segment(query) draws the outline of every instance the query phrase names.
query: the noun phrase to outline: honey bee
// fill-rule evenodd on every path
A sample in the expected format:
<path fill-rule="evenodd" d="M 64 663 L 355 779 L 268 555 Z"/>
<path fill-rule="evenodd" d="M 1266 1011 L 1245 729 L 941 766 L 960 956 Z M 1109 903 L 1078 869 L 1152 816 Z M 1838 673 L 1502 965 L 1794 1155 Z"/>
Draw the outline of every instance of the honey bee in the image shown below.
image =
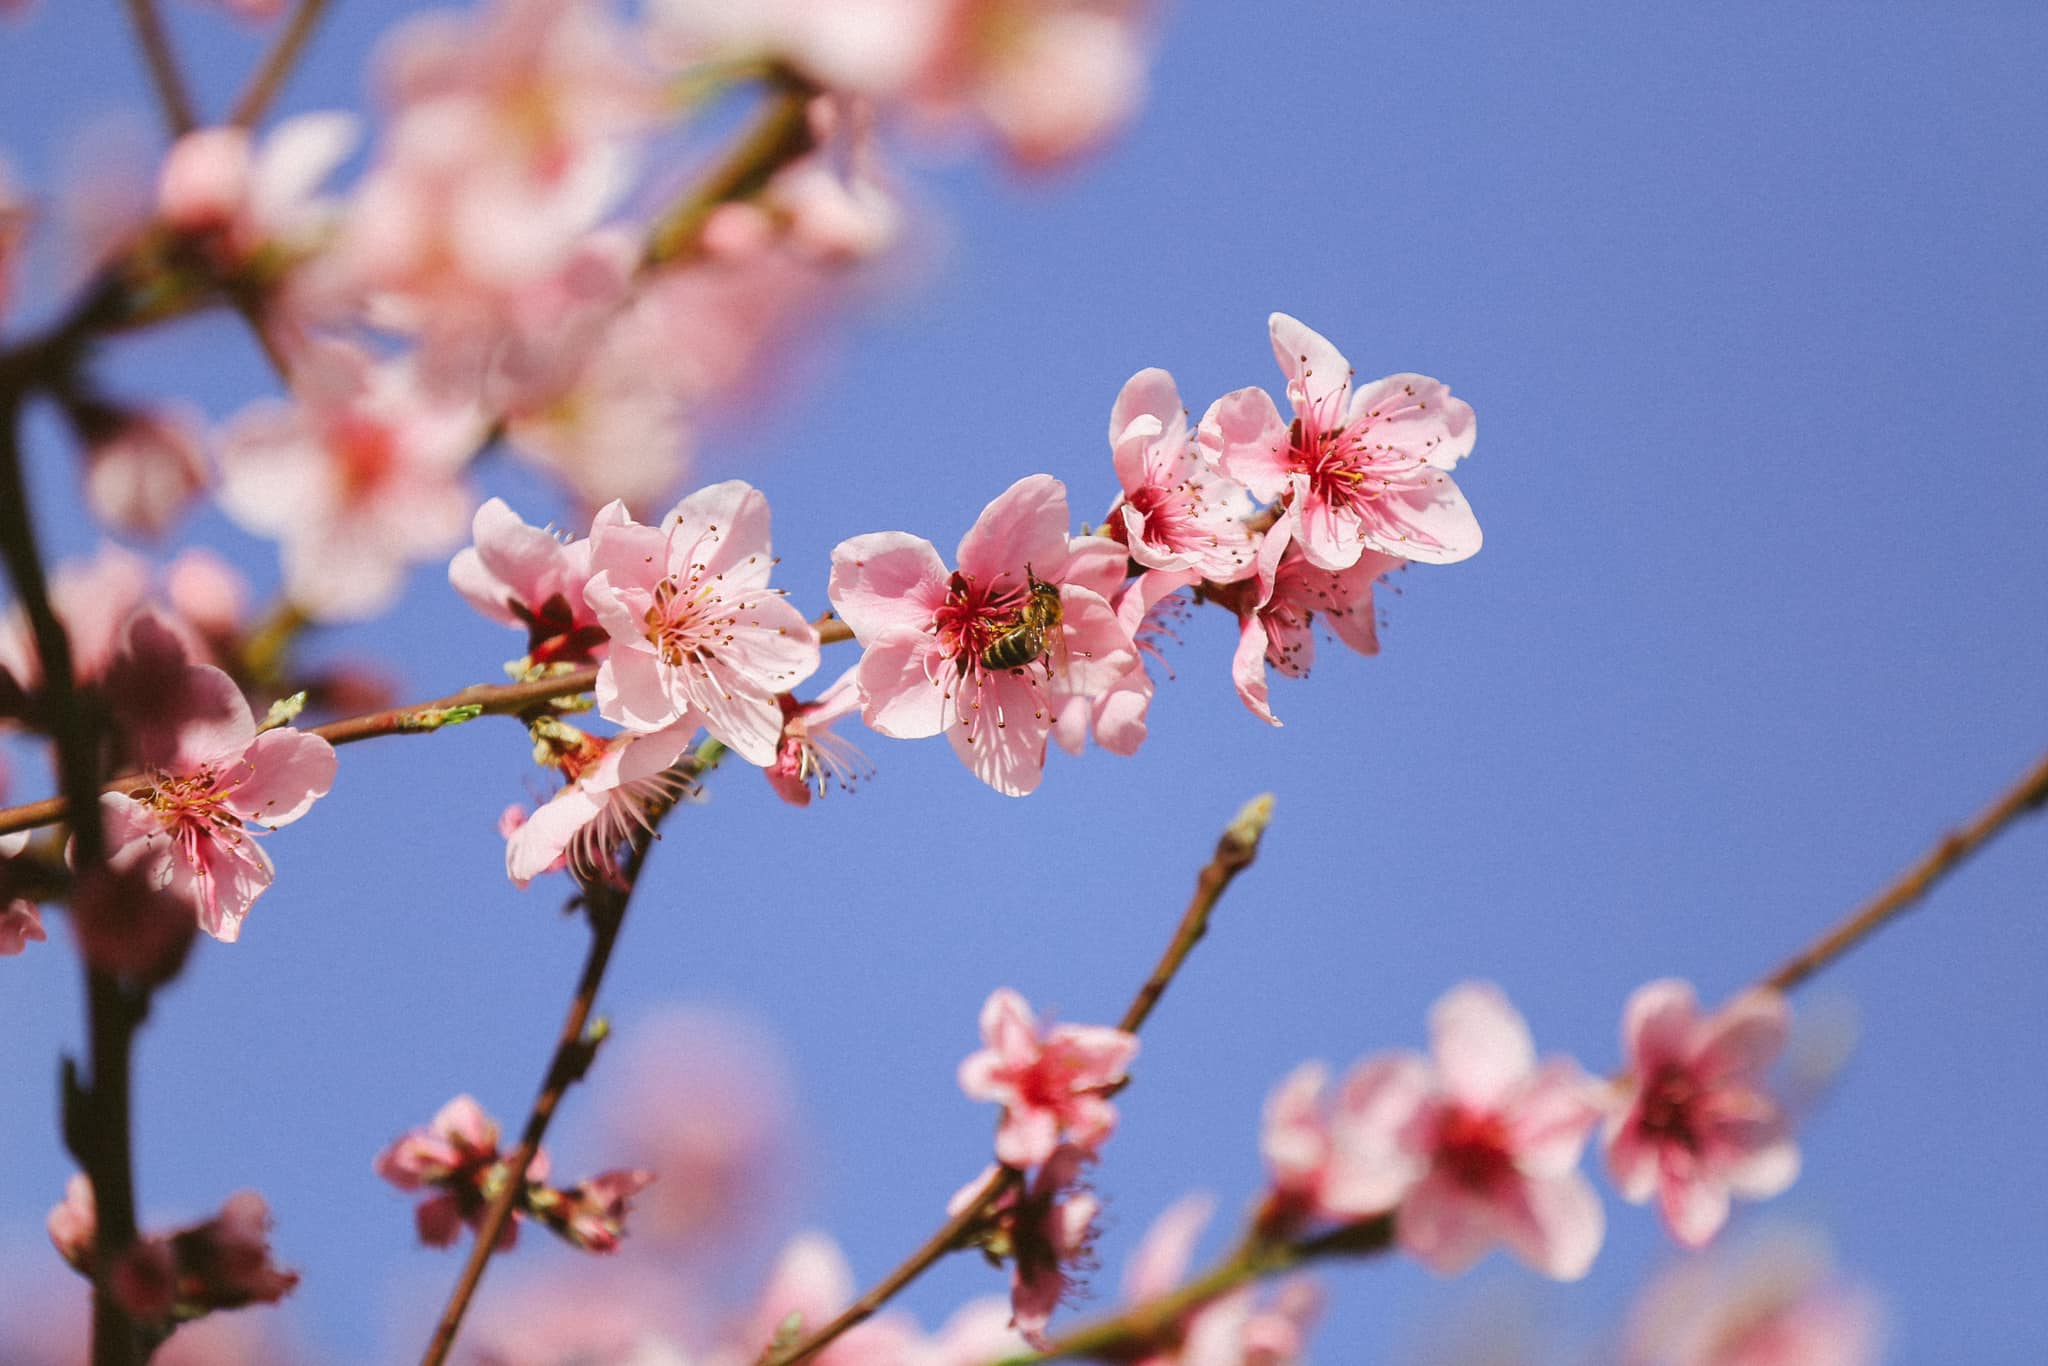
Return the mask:
<path fill-rule="evenodd" d="M 993 671 L 1022 669 L 1042 660 L 1049 661 L 1053 652 L 1064 644 L 1060 631 L 1063 615 L 1059 587 L 1036 577 L 1026 566 L 1027 597 L 1018 609 L 1013 623 L 984 648 L 981 663 Z"/>

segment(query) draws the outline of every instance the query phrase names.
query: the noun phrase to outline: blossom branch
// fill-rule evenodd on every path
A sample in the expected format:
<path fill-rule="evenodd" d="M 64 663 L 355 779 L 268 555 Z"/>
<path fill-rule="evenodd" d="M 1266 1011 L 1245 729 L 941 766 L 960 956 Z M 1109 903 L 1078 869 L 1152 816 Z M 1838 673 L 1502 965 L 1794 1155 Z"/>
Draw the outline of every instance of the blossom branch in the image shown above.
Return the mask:
<path fill-rule="evenodd" d="M 504 1162 L 503 1182 L 477 1227 L 470 1254 L 422 1359 L 423 1366 L 441 1366 L 452 1348 L 462 1320 L 501 1237 L 527 1185 L 527 1175 L 564 1093 L 587 1072 L 604 1033 L 586 1028 L 647 854 L 666 810 L 649 811 L 645 827 L 635 832 L 620 863 L 616 880 L 587 884 L 577 896 L 592 929 L 589 949 L 556 1046 L 517 1147 Z M 685 762 L 692 774 L 700 774 L 717 765 L 725 746 L 709 739 Z"/>
<path fill-rule="evenodd" d="M 1196 889 L 1164 954 L 1124 1013 L 1118 1028 L 1133 1034 L 1144 1024 L 1194 947 L 1204 935 L 1213 909 L 1234 878 L 1252 863 L 1272 813 L 1273 799 L 1269 793 L 1247 803 L 1223 834 L 1209 863 L 1198 874 Z M 846 1332 L 864 1322 L 944 1255 L 959 1249 L 1000 1199 L 1016 1187 L 1022 1174 L 1010 1167 L 999 1167 L 985 1179 L 973 1198 L 896 1268 L 827 1325 L 782 1352 L 763 1352 L 762 1366 L 793 1366 L 814 1356 Z"/>
<path fill-rule="evenodd" d="M 1762 986 L 1782 992 L 1798 986 L 1896 916 L 1915 905 L 1941 879 L 1955 869 L 2015 819 L 2048 804 L 2048 755 L 2044 755 L 2032 769 L 1966 826 L 1951 833 L 1879 894 L 1764 979 Z"/>
<path fill-rule="evenodd" d="M 126 0 L 126 7 L 151 76 L 165 121 L 174 136 L 183 135 L 198 125 L 195 113 L 168 36 L 153 0 Z"/>
<path fill-rule="evenodd" d="M 779 169 L 810 151 L 815 144 L 808 119 L 809 104 L 818 92 L 806 82 L 785 74 L 756 124 L 725 160 L 713 168 L 689 195 L 677 203 L 658 220 L 650 233 L 644 258 L 648 266 L 667 265 L 689 257 L 695 250 L 703 228 L 717 207 L 756 195 Z"/>
<path fill-rule="evenodd" d="M 228 122 L 243 127 L 252 126 L 262 118 L 292 72 L 324 14 L 329 0 L 302 0 L 234 105 Z"/>

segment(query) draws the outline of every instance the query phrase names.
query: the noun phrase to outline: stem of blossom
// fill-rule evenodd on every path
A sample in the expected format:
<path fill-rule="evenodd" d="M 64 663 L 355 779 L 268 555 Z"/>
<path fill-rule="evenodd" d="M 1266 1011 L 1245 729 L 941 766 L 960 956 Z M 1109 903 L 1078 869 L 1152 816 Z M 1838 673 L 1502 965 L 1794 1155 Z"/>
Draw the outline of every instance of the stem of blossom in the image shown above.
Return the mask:
<path fill-rule="evenodd" d="M 617 882 L 595 882 L 585 886 L 577 896 L 591 929 L 590 946 L 555 1049 L 515 1151 L 506 1159 L 504 1182 L 478 1225 L 469 1257 L 422 1358 L 423 1366 L 441 1366 L 452 1348 L 462 1320 L 504 1230 L 527 1186 L 527 1174 L 565 1091 L 583 1076 L 594 1056 L 586 1028 L 642 868 L 665 811 L 649 812 L 645 828 L 636 832 L 619 867 Z M 726 748 L 716 740 L 706 740 L 687 761 L 693 773 L 706 773 L 720 761 Z"/>
<path fill-rule="evenodd" d="M 228 123 L 244 127 L 252 126 L 261 119 L 296 65 L 327 7 L 328 0 L 302 0 L 234 105 Z"/>
<path fill-rule="evenodd" d="M 1941 878 L 1956 868 L 2019 816 L 2048 805 L 2048 755 L 2044 755 L 2032 769 L 1966 826 L 1952 832 L 1883 891 L 1761 981 L 1761 986 L 1784 993 L 1798 986 L 1896 916 L 1915 905 Z"/>
<path fill-rule="evenodd" d="M 153 0 L 126 0 L 126 8 L 150 72 L 165 122 L 174 136 L 183 136 L 197 125 L 194 109 L 167 34 Z"/>
<path fill-rule="evenodd" d="M 1272 814 L 1273 798 L 1267 793 L 1246 804 L 1223 834 L 1209 863 L 1198 874 L 1196 889 L 1165 952 L 1124 1013 L 1118 1027 L 1129 1033 L 1139 1031 L 1194 947 L 1205 935 L 1211 911 L 1234 878 L 1252 863 Z M 945 1254 L 960 1248 L 999 1199 L 1021 1180 L 1021 1172 L 1000 1166 L 985 1181 L 973 1200 L 941 1227 L 891 1273 L 827 1325 L 780 1354 L 763 1352 L 761 1366 L 794 1366 L 812 1356 L 868 1318 Z"/>
<path fill-rule="evenodd" d="M 760 117 L 740 144 L 704 177 L 689 195 L 670 208 L 655 224 L 649 236 L 643 263 L 649 267 L 665 266 L 687 258 L 695 252 L 704 225 L 719 206 L 756 195 L 779 169 L 810 151 L 814 144 L 808 116 L 809 104 L 818 91 L 793 75 L 783 74 Z"/>
<path fill-rule="evenodd" d="M 1045 1351 L 1004 1358 L 994 1366 L 1028 1366 L 1057 1360 L 1092 1357 L 1119 1362 L 1166 1346 L 1188 1316 L 1214 1300 L 1247 1283 L 1287 1272 L 1311 1261 L 1338 1256 L 1370 1256 L 1386 1250 L 1393 1244 L 1394 1215 L 1381 1214 L 1350 1222 L 1320 1235 L 1276 1242 L 1247 1241 L 1220 1262 L 1169 1293 L 1081 1327 L 1055 1340 Z"/>

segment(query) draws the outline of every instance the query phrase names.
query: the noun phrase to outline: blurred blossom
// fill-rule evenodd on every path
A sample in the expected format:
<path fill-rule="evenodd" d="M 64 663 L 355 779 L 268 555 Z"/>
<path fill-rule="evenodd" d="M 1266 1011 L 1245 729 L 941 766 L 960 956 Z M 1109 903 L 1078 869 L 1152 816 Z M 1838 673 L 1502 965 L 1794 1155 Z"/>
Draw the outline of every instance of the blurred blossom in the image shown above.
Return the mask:
<path fill-rule="evenodd" d="M 81 1277 L 9 1276 L 7 1296 L 0 1300 L 0 1360 L 11 1366 L 79 1366 L 90 1359 L 90 1289 Z M 283 1326 L 281 1312 L 256 1306 L 181 1323 L 150 1357 L 151 1366 L 318 1366 L 324 1359 L 306 1352 Z"/>
<path fill-rule="evenodd" d="M 148 587 L 148 567 L 139 556 L 108 543 L 89 562 L 68 561 L 51 572 L 49 594 L 53 609 L 65 628 L 69 641 L 74 681 L 85 685 L 97 682 L 113 658 L 128 618 L 142 602 Z M 33 693 L 43 684 L 41 665 L 25 615 L 19 603 L 13 603 L 0 621 L 0 668 L 24 693 Z"/>
<path fill-rule="evenodd" d="M 777 1261 L 737 1343 L 729 1343 L 710 1357 L 710 1366 L 752 1366 L 769 1345 L 783 1339 L 793 1324 L 799 1337 L 817 1331 L 853 1302 L 856 1291 L 853 1273 L 842 1252 L 828 1235 L 808 1231 L 791 1240 Z M 921 1334 L 907 1316 L 895 1311 L 879 1314 L 847 1332 L 810 1359 L 819 1366 L 894 1366 L 916 1348 Z"/>
<path fill-rule="evenodd" d="M 609 1046 L 604 1067 L 593 1077 L 602 1135 L 598 1148 L 629 1166 L 654 1172 L 658 1179 L 635 1199 L 634 1244 L 668 1260 L 678 1251 L 722 1249 L 768 1221 L 789 1189 L 794 1102 L 786 1062 L 772 1041 L 737 1019 L 696 1008 L 661 1013 L 621 1033 Z"/>
<path fill-rule="evenodd" d="M 190 625 L 213 651 L 217 661 L 240 632 L 248 608 L 249 584 L 240 571 L 219 555 L 204 547 L 192 547 L 180 552 L 164 572 L 164 591 L 170 606 L 179 618 Z"/>
<path fill-rule="evenodd" d="M 1844 1281 L 1831 1268 L 1825 1250 L 1811 1237 L 1780 1233 L 1738 1250 L 1678 1262 L 1649 1286 L 1632 1312 L 1617 1359 L 1619 1366 L 1876 1366 L 1882 1351 L 1882 1313 L 1876 1298 L 1866 1288 Z"/>
<path fill-rule="evenodd" d="M 26 848 L 30 836 L 27 830 L 8 835 L 0 835 L 0 956 L 14 956 L 23 952 L 28 942 L 43 942 L 48 938 L 40 920 L 40 911 L 35 901 L 19 894 L 12 860 Z M 5 754 L 0 752 L 0 806 L 9 801 L 9 783 Z"/>
<path fill-rule="evenodd" d="M 93 514 L 115 528 L 148 535 L 161 535 L 208 484 L 208 469 L 203 447 L 204 416 L 188 404 L 170 403 L 156 408 L 126 413 L 107 434 L 94 440 L 85 453 L 85 493 Z"/>
<path fill-rule="evenodd" d="M 263 251 L 284 258 L 301 255 L 322 244 L 337 211 L 334 202 L 316 196 L 317 189 L 352 152 L 360 134 L 356 118 L 344 112 L 303 114 L 277 124 L 258 146 L 249 130 L 232 126 L 201 128 L 181 137 L 166 155 L 157 183 L 157 212 L 166 225 L 182 234 L 206 238 L 220 254 L 223 268 L 240 269 Z"/>
<path fill-rule="evenodd" d="M 377 1175 L 402 1190 L 425 1190 L 433 1193 L 416 1209 L 416 1229 L 423 1245 L 441 1248 L 452 1244 L 463 1224 L 477 1228 L 490 1201 L 487 1189 L 494 1175 L 503 1180 L 498 1125 L 469 1095 L 460 1095 L 446 1103 L 427 1125 L 399 1136 L 378 1155 L 373 1164 Z M 499 1237 L 500 1249 L 513 1245 L 517 1235 L 517 1209 L 514 1218 L 507 1221 Z M 538 1153 L 528 1171 L 529 1180 L 545 1177 L 545 1158 Z"/>
<path fill-rule="evenodd" d="M 1257 1286 L 1246 1286 L 1203 1303 L 1173 1326 L 1136 1361 L 1136 1366 L 1290 1366 L 1305 1359 L 1308 1333 L 1321 1306 L 1321 1296 L 1306 1275 L 1285 1278 L 1264 1294 Z M 1177 1290 L 1187 1278 L 1196 1241 L 1212 1216 L 1215 1202 L 1205 1194 L 1184 1198 L 1161 1215 L 1145 1236 L 1125 1271 L 1124 1298 L 1133 1308 Z"/>
<path fill-rule="evenodd" d="M 7 319 L 13 299 L 14 278 L 21 251 L 26 242 L 31 221 L 31 207 L 25 194 L 15 182 L 6 159 L 0 156 L 0 324 Z"/>
<path fill-rule="evenodd" d="M 1607 1120 L 1605 1141 L 1609 1170 L 1623 1198 L 1639 1204 L 1654 1198 L 1666 1227 L 1680 1243 L 1697 1248 L 1712 1239 L 1729 1217 L 1731 1195 L 1760 1200 L 1782 1193 L 1798 1175 L 1799 1157 L 1784 1110 L 1767 1089 L 1765 1075 L 1783 1049 L 1792 1023 L 1790 1008 L 1779 993 L 1755 990 L 1708 1014 L 1702 1014 L 1690 984 L 1666 979 L 1639 988 L 1627 1002 L 1622 1029 L 1628 1070 Z"/>
<path fill-rule="evenodd" d="M 110 1274 L 110 1288 L 129 1313 L 145 1321 L 194 1319 L 217 1310 L 239 1309 L 252 1304 L 276 1302 L 296 1288 L 299 1276 L 272 1263 L 269 1242 L 270 1218 L 266 1201 L 252 1190 L 231 1195 L 216 1216 L 165 1235 L 144 1235 L 121 1253 Z M 88 1277 L 98 1256 L 96 1203 L 91 1184 L 82 1173 L 69 1180 L 64 1200 L 51 1211 L 46 1224 L 52 1242 L 66 1262 Z"/>
<path fill-rule="evenodd" d="M 224 10 L 238 18 L 253 22 L 265 22 L 281 16 L 287 7 L 287 0 L 202 0 L 206 5 Z"/>
<path fill-rule="evenodd" d="M 481 1297 L 466 1322 L 455 1358 L 472 1366 L 698 1366 L 704 1358 L 685 1349 L 682 1329 L 702 1316 L 687 1285 L 654 1268 L 607 1264 L 596 1277 L 571 1269 L 513 1278 L 498 1294 Z"/>
<path fill-rule="evenodd" d="M 243 410 L 220 432 L 221 502 L 230 515 L 250 530 L 280 540 L 287 594 L 307 615 L 324 620 L 358 619 L 374 614 L 397 596 L 406 564 L 445 552 L 461 538 L 473 502 L 460 474 L 486 433 L 481 416 L 472 406 L 435 399 L 422 391 L 410 367 L 396 362 L 379 363 L 359 348 L 325 340 L 311 345 L 292 367 L 292 403 L 261 402 Z"/>

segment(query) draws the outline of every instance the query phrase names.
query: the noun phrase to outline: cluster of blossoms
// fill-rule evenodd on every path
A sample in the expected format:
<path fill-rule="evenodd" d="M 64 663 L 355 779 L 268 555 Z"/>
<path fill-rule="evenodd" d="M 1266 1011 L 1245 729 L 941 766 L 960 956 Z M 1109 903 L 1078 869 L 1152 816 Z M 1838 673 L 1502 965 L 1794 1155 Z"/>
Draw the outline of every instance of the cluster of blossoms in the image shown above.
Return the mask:
<path fill-rule="evenodd" d="M 1728 1218 L 1731 1194 L 1757 1200 L 1781 1193 L 1797 1174 L 1797 1155 L 1784 1110 L 1767 1089 L 1765 1075 L 1785 1044 L 1790 1018 L 1781 996 L 1758 990 L 1704 1016 L 1686 983 L 1660 980 L 1636 991 L 1623 1013 L 1624 1072 L 1614 1083 L 1595 1080 L 1567 1057 L 1538 1062 L 1527 1027 L 1496 987 L 1468 983 L 1442 997 L 1431 1013 L 1431 1057 L 1396 1051 L 1363 1060 L 1333 1090 L 1325 1067 L 1307 1063 L 1283 1082 L 1268 1102 L 1261 1144 L 1273 1178 L 1259 1221 L 1268 1234 L 1289 1235 L 1317 1221 L 1348 1222 L 1391 1215 L 1396 1243 L 1440 1273 L 1461 1273 L 1497 1244 L 1540 1273 L 1569 1281 L 1587 1272 L 1604 1236 L 1603 1207 L 1578 1166 L 1584 1146 L 1602 1121 L 1608 1169 L 1620 1194 L 1634 1204 L 1656 1200 L 1665 1225 L 1681 1244 L 1695 1248 L 1711 1240 Z"/>
<path fill-rule="evenodd" d="M 128 1246 L 106 1274 L 106 1282 L 127 1313 L 142 1323 L 169 1326 L 213 1312 L 279 1301 L 297 1285 L 299 1276 L 272 1263 L 268 1235 L 271 1217 L 262 1196 L 245 1190 L 230 1197 L 216 1216 L 168 1234 L 142 1237 Z M 86 1277 L 95 1276 L 98 1257 L 98 1215 L 93 1189 L 83 1174 L 70 1179 L 64 1200 L 51 1211 L 46 1225 L 52 1242 L 67 1263 Z"/>
<path fill-rule="evenodd" d="M 377 1174 L 401 1190 L 432 1192 L 414 1211 L 420 1241 L 431 1248 L 451 1246 L 464 1224 L 477 1229 L 493 1199 L 514 1176 L 499 1147 L 500 1127 L 466 1094 L 448 1102 L 426 1126 L 397 1137 L 374 1161 Z M 531 1217 L 573 1246 L 606 1254 L 618 1248 L 632 1198 L 655 1179 L 653 1172 L 612 1169 L 568 1188 L 547 1185 L 549 1162 L 544 1152 L 537 1152 L 526 1170 L 525 1186 L 499 1236 L 499 1247 L 508 1249 L 517 1239 L 517 1220 Z"/>

